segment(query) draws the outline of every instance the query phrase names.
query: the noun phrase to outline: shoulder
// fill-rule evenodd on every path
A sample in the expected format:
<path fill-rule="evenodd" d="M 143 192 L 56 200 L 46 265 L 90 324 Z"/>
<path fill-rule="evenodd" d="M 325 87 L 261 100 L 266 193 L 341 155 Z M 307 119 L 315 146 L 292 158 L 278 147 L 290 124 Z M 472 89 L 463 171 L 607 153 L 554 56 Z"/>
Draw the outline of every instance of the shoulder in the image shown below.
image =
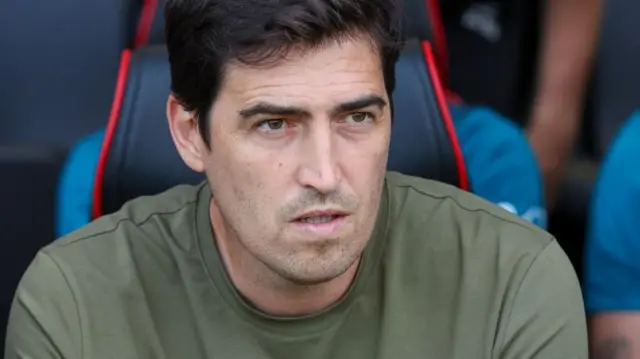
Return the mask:
<path fill-rule="evenodd" d="M 640 290 L 634 285 L 640 278 L 640 263 L 637 259 L 640 254 L 640 230 L 637 225 L 637 220 L 640 213 L 640 171 L 634 170 L 633 165 L 640 157 L 640 112 L 630 117 L 615 139 L 600 168 L 600 173 L 593 192 L 585 253 L 585 293 L 588 310 L 592 313 L 608 311 L 633 310 L 640 310 Z"/>
<path fill-rule="evenodd" d="M 629 246 L 640 246 L 640 241 L 636 241 L 637 235 L 636 222 L 640 209 L 637 204 L 640 199 L 640 171 L 634 170 L 632 166 L 640 159 L 640 111 L 629 119 L 613 142 L 600 168 L 600 173 L 595 185 L 591 210 L 591 236 L 607 245 L 615 245 L 617 241 L 622 240 Z"/>
<path fill-rule="evenodd" d="M 182 185 L 173 188 L 161 194 L 141 197 L 128 202 L 117 212 L 100 218 L 45 247 L 41 251 L 56 261 L 60 260 L 79 266 L 90 263 L 97 264 L 112 265 L 114 261 L 133 261 L 136 249 L 151 246 L 171 247 L 169 242 L 182 241 L 185 246 L 190 238 L 182 232 L 191 230 L 195 223 L 188 218 L 195 218 L 195 208 L 199 193 L 206 185 L 193 186 Z"/>
<path fill-rule="evenodd" d="M 44 335 L 55 344 L 57 349 L 74 357 L 82 357 L 82 340 L 89 338 L 87 322 L 105 320 L 104 313 L 110 313 L 119 324 L 115 328 L 121 328 L 133 314 L 127 311 L 133 301 L 144 296 L 145 290 L 156 289 L 166 281 L 176 280 L 180 275 L 177 262 L 182 258 L 192 258 L 197 255 L 193 231 L 195 226 L 195 208 L 200 192 L 206 189 L 206 185 L 196 186 L 179 186 L 159 195 L 138 198 L 126 204 L 116 213 L 105 216 L 41 249 L 37 254 L 23 276 L 16 292 L 9 329 L 8 344 L 14 348 L 34 350 L 46 350 L 23 341 L 21 335 L 26 333 L 37 339 Z M 109 333 L 109 328 L 101 326 L 102 334 Z M 41 345 L 48 345 L 47 341 L 42 341 Z"/>
<path fill-rule="evenodd" d="M 78 171 L 83 170 L 86 168 L 93 168 L 97 163 L 105 130 L 100 130 L 81 139 L 73 145 L 65 163 L 65 168 L 67 172 L 73 170 Z"/>
<path fill-rule="evenodd" d="M 467 116 L 463 116 L 455 121 L 456 130 L 465 154 L 471 161 L 481 166 L 492 168 L 505 168 L 509 166 L 518 166 L 518 171 L 538 169 L 533 150 L 523 130 L 512 121 L 492 110 L 484 107 L 473 107 L 467 111 Z"/>
<path fill-rule="evenodd" d="M 511 266 L 516 265 L 516 258 L 524 259 L 530 263 L 551 243 L 556 241 L 549 233 L 521 218 L 475 195 L 446 184 L 424 179 L 389 172 L 387 179 L 390 201 L 390 211 L 391 235 L 396 243 L 403 243 L 408 256 L 447 255 L 456 260 L 489 264 L 494 262 L 505 267 L 500 270 L 509 271 Z M 524 261 L 517 264 L 522 266 Z"/>
<path fill-rule="evenodd" d="M 526 137 L 523 130 L 511 120 L 490 108 L 482 106 L 465 106 L 464 110 L 453 109 L 453 113 L 459 114 L 455 118 L 455 125 L 460 137 L 466 139 L 481 138 L 485 139 L 489 136 L 494 139 L 499 143 L 526 143 Z"/>
<path fill-rule="evenodd" d="M 562 249 L 550 234 L 528 222 L 472 194 L 442 183 L 390 173 L 387 182 L 390 195 L 389 235 L 386 254 L 387 268 L 401 269 L 400 274 L 414 280 L 411 285 L 422 288 L 426 294 L 433 288 L 438 288 L 436 295 L 443 303 L 456 303 L 444 306 L 441 310 L 452 310 L 452 315 L 468 310 L 487 309 L 477 320 L 486 324 L 485 330 L 496 334 L 495 342 L 501 357 L 518 357 L 517 353 L 535 353 L 541 350 L 549 357 L 581 357 L 586 348 L 586 334 L 581 292 L 574 269 Z M 546 343 L 542 349 L 538 343 Z"/>
<path fill-rule="evenodd" d="M 61 175 L 61 186 L 65 192 L 70 188 L 75 188 L 80 184 L 81 188 L 89 187 L 93 180 L 92 175 L 98 161 L 104 130 L 100 130 L 78 141 L 71 149 L 65 161 Z M 67 194 L 62 192 L 59 196 L 63 197 Z"/>
<path fill-rule="evenodd" d="M 554 240 L 552 236 L 544 230 L 488 201 L 468 192 L 444 183 L 390 172 L 387 176 L 387 183 L 392 204 L 395 208 L 397 218 L 402 222 L 409 221 L 413 222 L 417 221 L 427 224 L 430 219 L 435 217 L 445 220 L 438 225 L 449 226 L 460 226 L 464 228 L 486 229 L 490 228 L 502 237 L 509 234 L 516 234 L 520 237 L 527 237 L 527 240 L 515 238 L 512 240 L 529 247 L 541 249 Z M 485 232 L 474 232 L 479 235 Z"/>
<path fill-rule="evenodd" d="M 483 107 L 472 107 L 466 116 L 462 117 L 455 121 L 456 130 L 466 157 L 471 162 L 469 167 L 481 168 L 484 172 L 493 170 L 503 171 L 508 170 L 514 174 L 513 167 L 519 168 L 516 173 L 524 170 L 528 172 L 534 172 L 538 171 L 534 152 L 523 130 L 512 121 L 491 109 Z M 483 175 L 479 171 L 476 176 Z"/>

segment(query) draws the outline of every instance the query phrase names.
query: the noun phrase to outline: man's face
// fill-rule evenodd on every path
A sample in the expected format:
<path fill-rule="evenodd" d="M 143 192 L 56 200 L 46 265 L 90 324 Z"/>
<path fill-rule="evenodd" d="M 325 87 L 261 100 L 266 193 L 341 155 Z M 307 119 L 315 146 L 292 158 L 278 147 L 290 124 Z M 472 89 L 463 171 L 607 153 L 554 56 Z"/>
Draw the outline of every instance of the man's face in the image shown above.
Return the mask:
<path fill-rule="evenodd" d="M 203 164 L 212 188 L 214 210 L 219 211 L 226 229 L 250 254 L 280 276 L 297 283 L 311 284 L 330 280 L 345 272 L 360 256 L 371 235 L 376 218 L 387 161 L 390 132 L 390 112 L 380 60 L 369 40 L 355 39 L 336 42 L 304 53 L 293 53 L 282 62 L 273 67 L 255 68 L 234 63 L 229 65 L 225 81 L 211 112 L 211 150 L 203 158 Z"/>

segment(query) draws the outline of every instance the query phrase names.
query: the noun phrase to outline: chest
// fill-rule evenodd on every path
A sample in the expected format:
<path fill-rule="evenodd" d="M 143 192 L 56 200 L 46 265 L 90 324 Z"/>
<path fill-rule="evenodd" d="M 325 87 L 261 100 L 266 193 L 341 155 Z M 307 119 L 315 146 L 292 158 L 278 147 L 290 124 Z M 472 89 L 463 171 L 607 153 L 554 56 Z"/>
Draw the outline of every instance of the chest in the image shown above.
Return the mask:
<path fill-rule="evenodd" d="M 113 297 L 103 301 L 101 310 L 85 313 L 84 332 L 85 356 L 95 358 L 142 359 L 182 358 L 259 359 L 284 358 L 318 359 L 477 358 L 491 358 L 497 322 L 483 299 L 471 305 L 467 301 L 427 294 L 411 288 L 401 289 L 382 295 L 373 295 L 382 288 L 373 288 L 372 292 L 363 294 L 331 325 L 315 322 L 308 324 L 323 328 L 318 330 L 291 331 L 282 326 L 275 328 L 249 321 L 209 292 L 184 292 L 177 289 L 170 295 L 159 296 L 148 293 Z"/>

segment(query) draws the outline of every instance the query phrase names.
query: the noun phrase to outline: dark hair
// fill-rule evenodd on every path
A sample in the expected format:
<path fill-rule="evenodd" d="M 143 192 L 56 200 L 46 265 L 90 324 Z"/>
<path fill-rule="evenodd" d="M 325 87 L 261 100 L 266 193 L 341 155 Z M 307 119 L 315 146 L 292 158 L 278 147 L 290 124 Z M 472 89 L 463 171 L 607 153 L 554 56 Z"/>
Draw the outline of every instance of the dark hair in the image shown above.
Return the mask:
<path fill-rule="evenodd" d="M 168 0 L 165 9 L 165 30 L 171 68 L 171 89 L 174 95 L 187 111 L 193 112 L 198 121 L 198 127 L 205 143 L 209 146 L 209 131 L 208 116 L 223 81 L 225 65 L 232 59 L 253 66 L 274 64 L 292 50 L 320 46 L 330 41 L 339 40 L 361 34 L 368 35 L 380 56 L 384 75 L 386 89 L 390 96 L 395 86 L 395 63 L 399 54 L 401 31 L 399 21 L 401 17 L 397 0 Z"/>

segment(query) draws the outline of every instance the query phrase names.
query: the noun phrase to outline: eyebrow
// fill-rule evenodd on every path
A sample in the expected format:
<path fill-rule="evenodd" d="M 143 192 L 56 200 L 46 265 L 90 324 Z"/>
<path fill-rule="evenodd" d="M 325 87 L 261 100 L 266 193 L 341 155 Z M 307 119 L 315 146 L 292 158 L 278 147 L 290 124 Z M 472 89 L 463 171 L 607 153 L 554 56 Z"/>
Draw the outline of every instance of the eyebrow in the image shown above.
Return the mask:
<path fill-rule="evenodd" d="M 244 119 L 248 119 L 255 116 L 260 115 L 298 116 L 303 117 L 311 117 L 310 112 L 302 108 L 293 106 L 285 106 L 264 102 L 259 102 L 247 108 L 239 111 L 240 116 Z M 339 104 L 331 110 L 331 115 L 334 116 L 341 113 L 356 111 L 367 107 L 374 106 L 382 109 L 387 106 L 387 102 L 379 95 L 371 94 Z"/>

